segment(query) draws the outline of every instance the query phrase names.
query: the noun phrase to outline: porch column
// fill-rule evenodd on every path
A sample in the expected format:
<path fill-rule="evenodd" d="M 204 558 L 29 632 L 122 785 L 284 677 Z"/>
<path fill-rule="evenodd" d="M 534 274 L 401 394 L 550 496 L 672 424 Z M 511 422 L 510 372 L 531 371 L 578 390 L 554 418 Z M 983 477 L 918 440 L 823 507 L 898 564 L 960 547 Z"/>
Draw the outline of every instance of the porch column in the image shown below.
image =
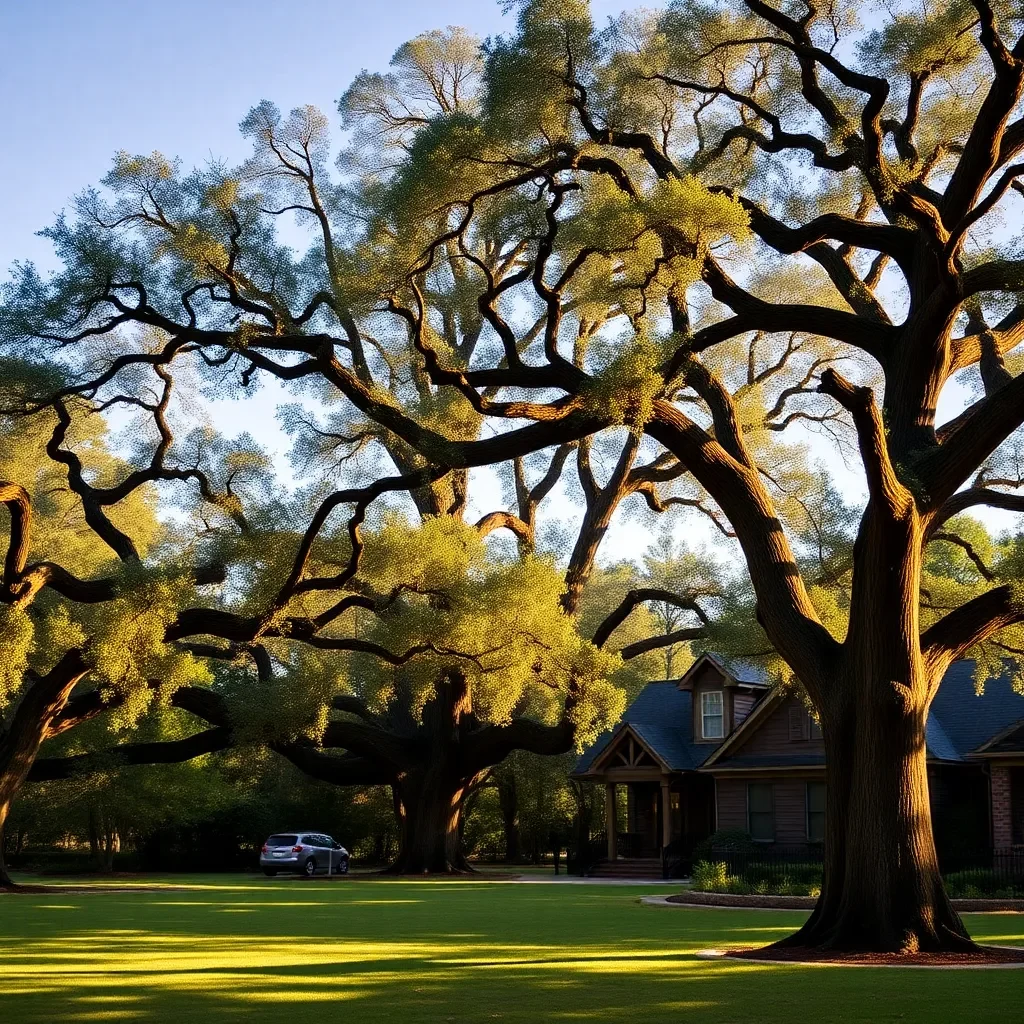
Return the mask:
<path fill-rule="evenodd" d="M 616 829 L 616 797 L 614 784 L 608 783 L 606 787 L 606 821 L 607 853 L 608 859 L 614 861 L 617 856 Z"/>
<path fill-rule="evenodd" d="M 664 778 L 661 781 L 662 820 L 662 848 L 667 847 L 671 844 L 672 834 L 670 783 L 668 779 Z"/>

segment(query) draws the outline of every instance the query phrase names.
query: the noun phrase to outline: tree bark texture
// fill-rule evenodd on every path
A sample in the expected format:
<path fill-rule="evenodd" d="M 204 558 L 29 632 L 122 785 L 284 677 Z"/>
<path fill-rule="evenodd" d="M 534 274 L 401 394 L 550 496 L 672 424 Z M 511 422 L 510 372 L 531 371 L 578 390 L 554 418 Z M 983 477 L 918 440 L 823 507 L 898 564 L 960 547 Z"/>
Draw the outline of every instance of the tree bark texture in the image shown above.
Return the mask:
<path fill-rule="evenodd" d="M 1 836 L 13 802 L 30 771 L 42 742 L 49 736 L 51 727 L 65 706 L 73 689 L 89 669 L 78 650 L 72 650 L 63 656 L 50 672 L 43 676 L 32 676 L 27 689 L 12 713 L 9 723 L 0 736 L 0 834 Z M 0 847 L 0 890 L 13 888 L 14 884 L 7 871 Z"/>
<path fill-rule="evenodd" d="M 918 616 L 923 526 L 912 500 L 896 489 L 887 501 L 872 498 L 865 513 L 855 551 L 856 574 L 847 640 L 830 684 L 818 688 L 827 765 L 827 791 L 825 857 L 822 893 L 813 915 L 798 933 L 782 944 L 843 950 L 898 952 L 967 950 L 975 947 L 945 893 L 933 838 L 927 776 L 926 723 L 931 701 L 944 666 L 929 666 L 921 651 Z"/>
<path fill-rule="evenodd" d="M 827 768 L 826 834 L 822 892 L 814 911 L 802 929 L 778 945 L 850 951 L 904 952 L 966 950 L 975 948 L 943 888 L 931 826 L 924 735 L 925 708 L 905 708 L 898 699 L 860 708 L 850 737 L 848 721 L 840 729 L 824 727 Z"/>
<path fill-rule="evenodd" d="M 473 721 L 470 691 L 464 674 L 451 670 L 439 682 L 436 697 L 425 706 L 420 734 L 420 758 L 415 766 L 399 773 L 393 786 L 399 822 L 400 847 L 398 857 L 388 872 L 399 874 L 458 873 L 472 871 L 461 849 L 461 817 L 464 799 L 479 773 L 466 770 L 462 753 L 462 733 Z"/>

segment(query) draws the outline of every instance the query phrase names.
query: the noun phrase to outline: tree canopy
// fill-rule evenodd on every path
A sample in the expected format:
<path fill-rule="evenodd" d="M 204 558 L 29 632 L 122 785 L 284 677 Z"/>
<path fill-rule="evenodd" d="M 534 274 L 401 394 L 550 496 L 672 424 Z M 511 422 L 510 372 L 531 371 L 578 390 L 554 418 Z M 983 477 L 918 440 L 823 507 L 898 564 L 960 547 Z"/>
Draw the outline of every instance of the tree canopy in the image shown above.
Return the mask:
<path fill-rule="evenodd" d="M 379 610 L 380 593 L 361 591 L 359 526 L 373 500 L 408 491 L 436 541 L 442 552 L 468 513 L 474 469 L 505 464 L 516 506 L 484 514 L 478 532 L 507 527 L 519 541 L 521 562 L 472 580 L 480 607 L 527 571 L 540 608 L 556 594 L 555 576 L 532 561 L 537 509 L 572 459 L 585 511 L 558 600 L 575 617 L 602 537 L 625 499 L 695 508 L 740 544 L 758 621 L 777 663 L 798 678 L 820 715 L 833 775 L 855 774 L 857 785 L 829 787 L 830 854 L 819 911 L 800 938 L 830 944 L 906 949 L 967 941 L 938 879 L 927 808 L 922 717 L 949 663 L 972 655 L 983 665 L 1020 648 L 1024 605 L 1013 558 L 989 566 L 962 514 L 983 506 L 1019 511 L 1024 265 L 1018 235 L 1003 222 L 1020 199 L 1024 41 L 1016 5 L 988 0 L 895 3 L 876 13 L 857 3 L 674 0 L 658 10 L 628 12 L 599 31 L 584 0 L 519 0 L 513 32 L 479 43 L 459 29 L 426 34 L 401 47 L 388 74 L 362 73 L 338 103 L 346 143 L 332 171 L 327 116 L 307 106 L 285 114 L 263 101 L 241 122 L 253 155 L 240 166 L 185 170 L 160 154 L 118 157 L 100 189 L 85 191 L 48 232 L 64 267 L 50 278 L 21 265 L 6 290 L 0 326 L 5 365 L 25 366 L 18 417 L 130 408 L 147 413 L 148 442 L 120 482 L 105 487 L 84 475 L 61 436 L 51 445 L 96 534 L 125 565 L 138 560 L 136 545 L 105 511 L 143 484 L 190 483 L 228 580 L 219 597 L 181 610 L 165 638 L 235 650 L 283 641 L 282 671 L 301 649 L 329 650 L 349 609 Z M 265 465 L 250 441 L 218 446 L 200 432 L 178 441 L 167 424 L 172 383 L 187 379 L 197 395 L 248 394 L 270 377 L 295 392 L 287 417 L 298 466 L 315 467 L 294 500 L 239 492 Z M 868 498 L 855 514 L 813 472 L 814 433 L 860 455 Z M 476 631 L 454 592 L 393 621 L 413 642 L 429 628 Z M 449 663 L 412 705 L 468 709 L 465 669 Z M 933 569 L 956 548 L 978 571 L 963 583 Z M 353 506 L 347 560 L 327 521 L 340 505 Z M 518 694 L 526 659 L 516 643 L 504 683 Z M 9 560 L 5 589 L 23 587 L 24 564 Z M 859 517 L 852 554 L 842 554 L 843 525 Z M 570 689 L 593 677 L 570 658 Z M 621 620 L 647 597 L 632 595 L 612 614 Z M 510 706 L 482 695 L 498 723 Z M 866 760 L 880 743 L 893 757 Z"/>

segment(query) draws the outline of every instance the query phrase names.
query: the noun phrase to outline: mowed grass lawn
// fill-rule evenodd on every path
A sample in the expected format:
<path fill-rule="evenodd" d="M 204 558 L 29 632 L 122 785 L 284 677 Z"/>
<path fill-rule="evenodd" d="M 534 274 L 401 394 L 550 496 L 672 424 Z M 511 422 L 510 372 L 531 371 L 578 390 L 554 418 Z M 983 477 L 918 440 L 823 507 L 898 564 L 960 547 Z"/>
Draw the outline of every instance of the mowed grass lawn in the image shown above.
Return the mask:
<path fill-rule="evenodd" d="M 101 1021 L 231 1021 L 456 1022 L 618 1021 L 759 1022 L 996 1022 L 1016 1021 L 1024 1011 L 1024 970 L 933 970 L 776 966 L 700 961 L 693 954 L 705 947 L 764 943 L 785 934 L 800 922 L 802 913 L 662 908 L 638 904 L 639 895 L 666 892 L 663 887 L 523 884 L 479 881 L 300 880 L 185 876 L 163 881 L 155 891 L 0 896 L 0 1022 Z M 981 941 L 1024 944 L 1024 916 L 975 915 L 968 926 Z"/>

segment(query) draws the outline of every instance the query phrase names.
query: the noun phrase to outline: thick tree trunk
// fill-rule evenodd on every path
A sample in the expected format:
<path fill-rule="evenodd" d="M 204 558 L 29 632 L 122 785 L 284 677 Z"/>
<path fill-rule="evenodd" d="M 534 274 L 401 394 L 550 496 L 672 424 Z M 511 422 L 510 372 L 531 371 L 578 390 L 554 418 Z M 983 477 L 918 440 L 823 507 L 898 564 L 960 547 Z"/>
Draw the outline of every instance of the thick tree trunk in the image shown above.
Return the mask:
<path fill-rule="evenodd" d="M 26 691 L 17 705 L 6 728 L 0 735 L 0 835 L 2 835 L 11 807 L 33 764 L 43 741 L 47 738 L 52 724 L 65 706 L 73 688 L 88 670 L 79 651 L 73 650 L 64 655 L 53 669 L 45 676 L 33 676 Z M 5 867 L 2 851 L 0 849 L 0 890 L 16 887 Z"/>
<path fill-rule="evenodd" d="M 975 948 L 944 890 L 932 833 L 926 766 L 923 710 L 907 712 L 900 707 L 859 709 L 853 743 L 840 736 L 833 742 L 826 731 L 829 799 L 826 814 L 826 842 L 823 887 L 817 907 L 804 927 L 781 945 L 860 951 L 903 952 L 967 950 Z"/>
<path fill-rule="evenodd" d="M 518 797 L 515 779 L 511 774 L 506 778 L 502 778 L 498 780 L 497 786 L 505 836 L 505 863 L 516 863 L 520 857 L 520 836 L 518 824 Z"/>
<path fill-rule="evenodd" d="M 398 859 L 387 871 L 400 874 L 459 873 L 472 871 L 462 851 L 460 825 L 464 799 L 476 776 L 467 777 L 462 767 L 461 744 L 463 729 L 473 721 L 469 689 L 465 678 L 460 672 L 451 671 L 439 682 L 437 695 L 423 710 L 423 760 L 416 770 L 404 772 L 393 786 L 400 831 L 400 846 Z"/>
<path fill-rule="evenodd" d="M 970 950 L 975 947 L 946 895 L 939 868 L 932 830 L 927 776 L 925 728 L 935 682 L 926 667 L 920 651 L 918 614 L 922 543 L 921 524 L 911 501 L 899 502 L 898 492 L 887 509 L 869 502 L 855 550 L 855 589 L 845 650 L 832 678 L 819 688 L 827 767 L 826 845 L 822 893 L 817 908 L 803 928 L 783 944 L 856 951 L 901 952 Z"/>
<path fill-rule="evenodd" d="M 402 787 L 400 826 L 400 848 L 397 860 L 389 868 L 387 872 L 397 874 L 453 874 L 473 871 L 461 849 L 459 829 L 464 788 L 461 784 L 450 785 L 441 788 L 436 782 L 432 785 L 408 785 Z"/>

